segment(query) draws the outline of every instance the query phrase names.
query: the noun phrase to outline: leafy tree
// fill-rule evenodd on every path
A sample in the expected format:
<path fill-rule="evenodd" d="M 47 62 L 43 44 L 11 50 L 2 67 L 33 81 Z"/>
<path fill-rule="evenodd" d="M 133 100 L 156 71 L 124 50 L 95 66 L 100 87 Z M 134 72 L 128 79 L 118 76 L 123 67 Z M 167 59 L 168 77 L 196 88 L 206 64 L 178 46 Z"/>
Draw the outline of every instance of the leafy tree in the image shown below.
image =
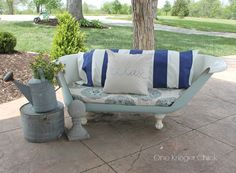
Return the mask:
<path fill-rule="evenodd" d="M 46 3 L 46 0 L 33 0 L 36 7 L 36 12 L 39 13 L 40 13 L 40 7 L 42 10 L 42 5 Z"/>
<path fill-rule="evenodd" d="M 52 9 L 56 9 L 60 7 L 61 5 L 61 0 L 33 0 L 34 4 L 35 4 L 37 13 L 40 13 L 38 12 L 42 11 L 42 6 L 45 6 L 46 9 L 51 12 Z"/>
<path fill-rule="evenodd" d="M 196 17 L 205 17 L 212 18 L 219 17 L 221 16 L 223 12 L 222 12 L 223 10 L 221 6 L 221 1 L 219 0 L 201 0 L 199 1 L 190 3 L 189 7 L 190 11 L 190 15 Z"/>
<path fill-rule="evenodd" d="M 198 2 L 191 1 L 189 5 L 189 16 L 200 17 L 201 11 L 200 13 L 199 9 L 200 11 L 199 4 Z"/>
<path fill-rule="evenodd" d="M 122 4 L 118 1 L 120 0 L 115 0 L 111 2 L 105 2 L 102 7 L 102 11 L 106 12 L 104 13 L 113 14 L 130 14 L 131 12 L 131 6 L 130 6 L 127 4 Z"/>
<path fill-rule="evenodd" d="M 130 6 L 127 4 L 122 4 L 122 7 L 119 13 L 122 14 L 131 14 L 131 6 Z"/>
<path fill-rule="evenodd" d="M 51 12 L 52 9 L 59 9 L 57 8 L 61 7 L 61 0 L 48 0 L 45 5 L 46 9 Z"/>
<path fill-rule="evenodd" d="M 165 0 L 165 4 L 163 8 L 163 9 L 166 13 L 166 16 L 168 12 L 170 12 L 172 7 L 171 6 L 170 2 L 167 0 L 166 2 Z"/>
<path fill-rule="evenodd" d="M 223 9 L 221 17 L 227 19 L 232 19 L 233 17 L 231 9 L 233 7 L 229 6 L 227 6 L 224 8 Z"/>
<path fill-rule="evenodd" d="M 200 0 L 199 3 L 201 14 L 202 17 L 210 17 L 208 18 L 216 17 L 220 15 L 221 5 L 221 4 L 220 0 Z"/>
<path fill-rule="evenodd" d="M 102 7 L 102 11 L 106 12 L 104 13 L 112 14 L 113 13 L 112 4 L 111 2 L 105 2 Z"/>
<path fill-rule="evenodd" d="M 232 19 L 236 19 L 236 0 L 229 0 L 230 4 L 229 8 L 231 15 L 231 17 Z"/>
<path fill-rule="evenodd" d="M 1 14 L 5 13 L 7 6 L 6 8 L 6 4 L 4 0 L 0 0 L 0 14 Z"/>
<path fill-rule="evenodd" d="M 122 6 L 120 2 L 118 1 L 120 0 L 114 0 L 112 4 L 112 8 L 113 14 L 119 14 L 122 8 Z"/>
<path fill-rule="evenodd" d="M 172 9 L 171 14 L 173 16 L 175 16 L 184 17 L 189 15 L 189 9 L 188 5 L 189 1 L 185 0 L 176 0 Z"/>
<path fill-rule="evenodd" d="M 2 3 L 2 7 L 5 9 L 8 9 L 3 11 L 7 11 L 7 13 L 12 15 L 14 14 L 16 9 L 15 10 L 15 6 L 20 5 L 18 4 L 26 5 L 28 2 L 28 0 L 1 0 L 0 3 L 0 7 L 1 9 L 1 5 Z"/>

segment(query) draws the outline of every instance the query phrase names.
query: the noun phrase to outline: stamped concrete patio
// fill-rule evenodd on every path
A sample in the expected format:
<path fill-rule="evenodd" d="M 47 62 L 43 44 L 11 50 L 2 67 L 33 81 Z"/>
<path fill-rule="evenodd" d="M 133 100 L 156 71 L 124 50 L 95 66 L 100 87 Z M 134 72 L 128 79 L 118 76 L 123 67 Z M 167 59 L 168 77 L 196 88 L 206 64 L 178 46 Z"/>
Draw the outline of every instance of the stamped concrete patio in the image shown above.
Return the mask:
<path fill-rule="evenodd" d="M 64 137 L 58 141 L 39 144 L 28 143 L 23 137 L 18 109 L 25 102 L 24 98 L 8 103 L 0 105 L 0 173 L 55 173 L 70 173 L 75 172 L 98 173 L 111 173 L 116 172 L 123 173 L 127 172 L 131 173 L 154 173 L 158 172 L 177 173 L 196 173 L 200 172 L 207 173 L 231 173 L 236 172 L 236 79 L 236 56 L 224 58 L 229 66 L 228 71 L 214 75 L 204 87 L 185 108 L 177 112 L 171 114 L 164 120 L 165 126 L 160 132 L 154 128 L 154 119 L 149 115 L 113 114 L 95 115 L 98 117 L 88 122 L 87 128 L 91 135 L 90 139 L 82 141 L 70 142 Z M 70 126 L 71 122 L 66 114 L 66 125 Z M 61 100 L 60 92 L 57 97 Z"/>

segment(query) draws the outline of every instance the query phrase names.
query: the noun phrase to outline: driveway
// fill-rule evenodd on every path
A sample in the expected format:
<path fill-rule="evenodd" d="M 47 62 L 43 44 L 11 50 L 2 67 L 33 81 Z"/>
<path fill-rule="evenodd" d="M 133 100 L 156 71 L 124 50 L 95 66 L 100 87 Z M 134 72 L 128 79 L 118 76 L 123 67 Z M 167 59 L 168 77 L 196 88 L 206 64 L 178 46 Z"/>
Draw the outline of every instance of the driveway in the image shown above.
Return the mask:
<path fill-rule="evenodd" d="M 218 32 L 214 32 L 200 31 L 192 29 L 188 29 L 177 27 L 169 26 L 165 25 L 155 24 L 154 27 L 155 30 L 158 30 L 171 32 L 184 34 L 195 35 L 201 35 L 214 36 L 230 38 L 236 38 L 236 33 Z M 93 20 L 100 20 L 101 22 L 109 25 L 122 26 L 132 27 L 132 21 L 124 20 L 119 20 L 109 19 L 108 16 L 86 16 L 88 19 Z"/>
<path fill-rule="evenodd" d="M 236 33 L 218 32 L 214 32 L 200 31 L 192 29 L 188 29 L 170 26 L 165 25 L 155 24 L 154 27 L 155 30 L 158 30 L 171 32 L 184 34 L 195 35 L 200 35 L 215 36 L 229 38 L 236 38 Z M 85 16 L 87 19 L 92 20 L 98 20 L 105 24 L 115 26 L 121 26 L 132 27 L 132 21 L 124 20 L 117 20 L 107 18 L 112 16 L 110 16 Z M 1 20 L 6 21 L 33 21 L 34 17 L 36 17 L 36 15 L 0 15 Z"/>

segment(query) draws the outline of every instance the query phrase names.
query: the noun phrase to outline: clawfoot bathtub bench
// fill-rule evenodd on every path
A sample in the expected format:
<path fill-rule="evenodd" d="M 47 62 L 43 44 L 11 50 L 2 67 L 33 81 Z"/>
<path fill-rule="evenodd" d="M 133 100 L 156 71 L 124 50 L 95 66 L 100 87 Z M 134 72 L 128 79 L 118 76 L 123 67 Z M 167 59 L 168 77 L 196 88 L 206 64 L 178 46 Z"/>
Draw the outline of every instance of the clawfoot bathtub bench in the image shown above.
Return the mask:
<path fill-rule="evenodd" d="M 207 55 L 198 54 L 193 64 L 192 63 L 193 68 L 191 86 L 185 89 L 156 88 L 150 89 L 148 96 L 143 96 L 124 94 L 119 95 L 117 94 L 110 94 L 104 93 L 102 87 L 96 86 L 84 86 L 80 76 L 86 74 L 80 70 L 79 66 L 81 66 L 79 59 L 84 56 L 80 54 L 67 55 L 59 58 L 59 62 L 65 64 L 65 71 L 58 74 L 59 85 L 61 86 L 65 104 L 68 108 L 68 112 L 72 118 L 73 126 L 67 133 L 69 140 L 80 140 L 89 138 L 89 135 L 82 125 L 86 125 L 87 121 L 86 114 L 90 112 L 124 112 L 147 113 L 152 113 L 156 119 L 155 125 L 156 129 L 162 129 L 164 125 L 162 121 L 166 115 L 179 109 L 186 105 L 191 99 L 202 87 L 207 81 L 213 73 L 224 71 L 227 67 L 223 59 Z"/>

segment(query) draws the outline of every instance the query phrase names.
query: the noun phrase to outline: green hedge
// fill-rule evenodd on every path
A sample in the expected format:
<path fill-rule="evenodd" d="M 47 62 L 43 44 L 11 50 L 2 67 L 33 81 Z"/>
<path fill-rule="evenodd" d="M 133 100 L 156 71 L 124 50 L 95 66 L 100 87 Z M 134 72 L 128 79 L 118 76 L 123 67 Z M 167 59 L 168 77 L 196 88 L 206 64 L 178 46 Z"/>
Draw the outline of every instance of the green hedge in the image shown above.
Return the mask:
<path fill-rule="evenodd" d="M 14 52 L 14 49 L 16 45 L 17 41 L 15 36 L 12 36 L 14 35 L 8 32 L 0 32 L 0 53 L 10 53 Z"/>

